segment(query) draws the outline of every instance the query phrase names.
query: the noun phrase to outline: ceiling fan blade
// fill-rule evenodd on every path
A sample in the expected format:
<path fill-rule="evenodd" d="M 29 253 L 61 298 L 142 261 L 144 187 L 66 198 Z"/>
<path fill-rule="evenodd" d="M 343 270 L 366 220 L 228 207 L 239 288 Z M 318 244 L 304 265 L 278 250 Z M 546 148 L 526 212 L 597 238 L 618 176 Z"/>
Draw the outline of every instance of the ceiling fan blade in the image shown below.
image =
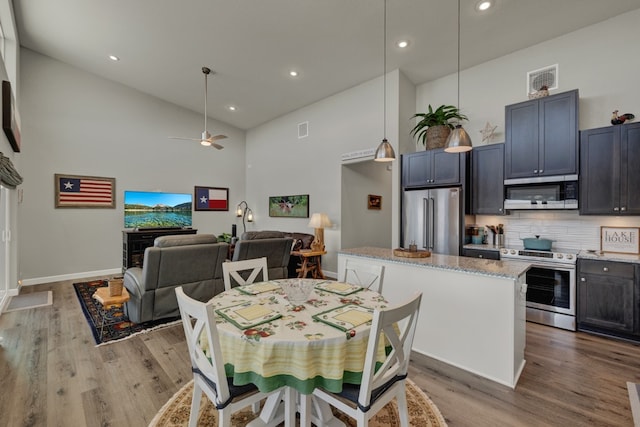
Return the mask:
<path fill-rule="evenodd" d="M 201 138 L 195 138 L 177 137 L 167 137 L 170 139 L 188 140 L 191 141 L 201 141 Z"/>
<path fill-rule="evenodd" d="M 224 147 L 221 145 L 214 142 L 213 141 L 211 146 L 219 150 L 222 150 Z"/>
<path fill-rule="evenodd" d="M 221 135 L 216 135 L 211 137 L 210 140 L 211 141 L 215 141 L 228 138 L 226 135 L 219 134 Z"/>

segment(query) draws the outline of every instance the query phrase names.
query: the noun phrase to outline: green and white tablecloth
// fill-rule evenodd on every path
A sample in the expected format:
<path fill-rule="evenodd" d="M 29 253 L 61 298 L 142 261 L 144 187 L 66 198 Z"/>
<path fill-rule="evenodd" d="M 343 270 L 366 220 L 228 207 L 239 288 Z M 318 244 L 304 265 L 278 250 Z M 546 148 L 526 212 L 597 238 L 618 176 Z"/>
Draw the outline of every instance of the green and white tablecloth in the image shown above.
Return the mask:
<path fill-rule="evenodd" d="M 234 377 L 234 384 L 241 385 L 254 382 L 262 392 L 269 392 L 286 385 L 294 388 L 304 394 L 309 394 L 318 386 L 333 392 L 341 392 L 343 382 L 360 384 L 373 310 L 387 307 L 388 303 L 380 294 L 366 289 L 351 293 L 347 285 L 321 280 L 313 280 L 315 287 L 306 303 L 297 307 L 290 304 L 280 286 L 269 286 L 280 282 L 276 280 L 248 285 L 241 292 L 238 287 L 218 295 L 211 300 L 214 306 L 227 377 Z M 385 350 L 383 342 L 379 350 L 379 360 L 383 360 Z"/>

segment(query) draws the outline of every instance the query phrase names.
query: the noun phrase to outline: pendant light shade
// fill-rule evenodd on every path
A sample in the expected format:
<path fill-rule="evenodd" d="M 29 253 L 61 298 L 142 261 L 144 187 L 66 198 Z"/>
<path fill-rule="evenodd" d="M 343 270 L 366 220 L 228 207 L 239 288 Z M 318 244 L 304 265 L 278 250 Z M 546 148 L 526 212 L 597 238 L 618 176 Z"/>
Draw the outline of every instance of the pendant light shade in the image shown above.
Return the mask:
<path fill-rule="evenodd" d="M 454 153 L 470 151 L 472 149 L 472 145 L 471 140 L 467 132 L 463 129 L 461 125 L 457 125 L 449 135 L 446 142 L 445 147 L 446 152 Z"/>
<path fill-rule="evenodd" d="M 386 162 L 395 160 L 395 153 L 392 146 L 385 137 L 377 148 L 374 156 L 374 160 L 381 162 Z"/>
<path fill-rule="evenodd" d="M 386 25 L 386 0 L 383 0 L 384 4 L 384 14 L 383 31 L 384 35 L 383 40 L 383 139 L 375 151 L 374 161 L 383 162 L 387 162 L 395 160 L 395 153 L 392 146 L 386 138 L 386 40 L 387 36 Z"/>
<path fill-rule="evenodd" d="M 464 152 L 472 150 L 472 142 L 467 132 L 462 127 L 462 125 L 458 124 L 449 135 L 446 141 L 444 150 L 445 152 L 454 153 Z M 457 38 L 458 47 L 457 48 L 457 89 L 458 109 L 460 106 L 460 0 L 458 0 L 457 19 L 458 19 Z"/>

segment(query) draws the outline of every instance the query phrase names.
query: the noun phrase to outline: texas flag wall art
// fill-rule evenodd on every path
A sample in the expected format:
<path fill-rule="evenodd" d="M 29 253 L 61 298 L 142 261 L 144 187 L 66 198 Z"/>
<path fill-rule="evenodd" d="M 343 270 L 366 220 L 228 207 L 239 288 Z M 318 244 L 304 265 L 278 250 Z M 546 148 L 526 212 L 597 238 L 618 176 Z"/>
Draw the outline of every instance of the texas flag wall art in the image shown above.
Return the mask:
<path fill-rule="evenodd" d="M 115 208 L 115 178 L 110 178 L 90 176 L 86 176 L 54 174 L 55 190 L 55 208 Z"/>
<path fill-rule="evenodd" d="M 196 186 L 194 191 L 195 195 L 194 205 L 196 211 L 228 211 L 229 207 L 228 202 L 228 188 L 212 187 L 206 187 Z"/>

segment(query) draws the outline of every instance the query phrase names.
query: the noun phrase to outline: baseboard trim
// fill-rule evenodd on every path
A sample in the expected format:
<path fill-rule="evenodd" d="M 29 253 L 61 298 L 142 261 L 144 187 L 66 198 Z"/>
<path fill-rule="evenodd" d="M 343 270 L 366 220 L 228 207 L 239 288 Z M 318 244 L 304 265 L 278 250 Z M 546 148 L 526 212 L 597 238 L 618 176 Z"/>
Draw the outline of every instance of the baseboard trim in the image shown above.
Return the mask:
<path fill-rule="evenodd" d="M 90 277 L 109 276 L 107 275 L 122 274 L 122 268 L 113 268 L 115 269 L 110 269 L 76 273 L 62 275 L 42 277 L 38 278 L 26 279 L 21 279 L 22 286 L 29 286 L 47 283 L 70 280 L 81 279 Z"/>

